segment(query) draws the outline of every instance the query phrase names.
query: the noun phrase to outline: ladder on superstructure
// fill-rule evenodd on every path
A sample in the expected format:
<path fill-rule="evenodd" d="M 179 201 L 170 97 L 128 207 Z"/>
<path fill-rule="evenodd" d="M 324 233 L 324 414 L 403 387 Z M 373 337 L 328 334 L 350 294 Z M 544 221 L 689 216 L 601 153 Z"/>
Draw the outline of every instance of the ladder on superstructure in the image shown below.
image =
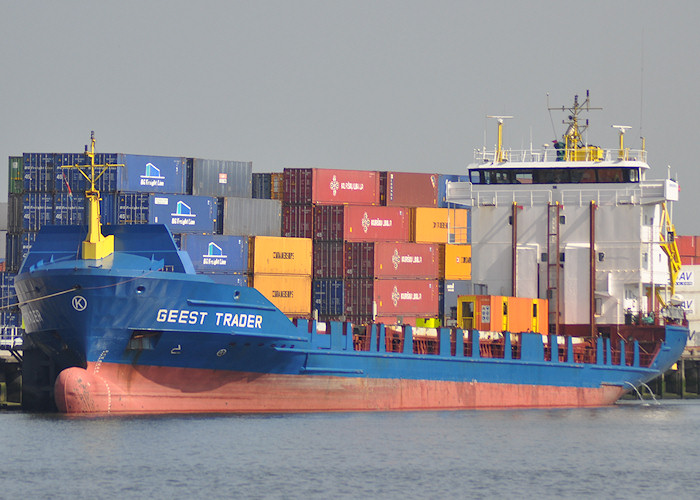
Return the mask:
<path fill-rule="evenodd" d="M 558 202 L 548 204 L 547 233 L 547 297 L 549 305 L 548 316 L 550 328 L 550 332 L 558 335 L 560 322 L 560 271 L 561 267 L 560 260 L 560 213 L 562 206 Z"/>

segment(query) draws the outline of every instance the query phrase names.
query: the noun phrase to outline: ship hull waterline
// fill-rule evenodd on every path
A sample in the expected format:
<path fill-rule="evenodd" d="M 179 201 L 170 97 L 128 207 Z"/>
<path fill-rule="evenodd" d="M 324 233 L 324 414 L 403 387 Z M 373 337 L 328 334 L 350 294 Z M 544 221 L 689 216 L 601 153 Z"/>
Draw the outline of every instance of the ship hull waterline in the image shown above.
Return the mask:
<path fill-rule="evenodd" d="M 597 388 L 430 380 L 359 378 L 332 376 L 271 374 L 150 366 L 135 367 L 126 364 L 90 362 L 87 368 L 71 367 L 60 372 L 55 384 L 55 399 L 59 411 L 70 414 L 81 413 L 101 414 L 188 413 L 224 412 L 229 413 L 381 411 L 442 410 L 476 410 L 499 409 L 596 407 L 612 405 L 626 390 L 621 386 L 604 384 Z"/>

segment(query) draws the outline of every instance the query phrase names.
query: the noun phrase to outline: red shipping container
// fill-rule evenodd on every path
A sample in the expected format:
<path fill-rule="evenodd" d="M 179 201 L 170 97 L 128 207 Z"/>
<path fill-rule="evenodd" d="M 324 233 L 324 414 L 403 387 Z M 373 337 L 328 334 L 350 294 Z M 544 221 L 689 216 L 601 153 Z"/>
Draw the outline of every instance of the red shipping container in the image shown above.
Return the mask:
<path fill-rule="evenodd" d="M 336 205 L 316 205 L 314 215 L 314 239 L 326 241 L 408 241 L 410 232 L 409 215 L 406 209 L 395 207 Z"/>
<path fill-rule="evenodd" d="M 428 244 L 393 242 L 345 242 L 345 266 L 347 278 L 410 278 L 437 279 L 439 271 L 439 246 L 435 244 Z"/>
<path fill-rule="evenodd" d="M 284 199 L 286 203 L 301 204 L 340 204 L 375 205 L 379 204 L 379 174 L 375 171 L 322 169 L 284 169 Z"/>
<path fill-rule="evenodd" d="M 380 198 L 382 201 L 382 205 L 391 206 L 416 207 L 437 207 L 438 199 L 438 174 L 399 172 L 382 172 L 382 176 L 386 174 L 386 181 L 382 183 L 385 190 L 380 193 Z"/>
<path fill-rule="evenodd" d="M 438 280 L 388 279 L 347 279 L 345 283 L 345 310 L 347 316 L 371 318 L 374 312 L 375 303 L 377 316 L 414 316 L 437 317 L 439 305 Z"/>
<path fill-rule="evenodd" d="M 313 205 L 294 205 L 284 204 L 282 208 L 282 236 L 287 237 L 313 238 Z"/>
<path fill-rule="evenodd" d="M 700 258 L 692 256 L 685 256 L 681 255 L 681 265 L 684 266 L 692 265 L 696 265 L 700 264 Z"/>
<path fill-rule="evenodd" d="M 697 251 L 696 240 L 697 237 L 693 236 L 677 236 L 675 241 L 678 248 L 680 256 L 696 256 Z"/>
<path fill-rule="evenodd" d="M 343 256 L 344 246 L 342 241 L 314 241 L 313 246 L 313 274 L 314 278 L 333 278 L 344 279 L 346 274 L 344 265 L 345 261 Z"/>

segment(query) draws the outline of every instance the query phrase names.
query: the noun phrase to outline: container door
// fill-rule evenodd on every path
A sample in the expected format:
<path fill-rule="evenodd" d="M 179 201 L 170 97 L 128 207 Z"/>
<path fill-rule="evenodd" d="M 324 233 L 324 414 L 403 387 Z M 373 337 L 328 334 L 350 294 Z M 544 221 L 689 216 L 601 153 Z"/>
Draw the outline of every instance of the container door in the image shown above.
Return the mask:
<path fill-rule="evenodd" d="M 474 329 L 474 321 L 475 299 L 474 297 L 465 297 L 459 299 L 458 316 L 458 326 L 464 330 L 470 330 Z"/>
<path fill-rule="evenodd" d="M 502 310 L 503 314 L 502 319 L 502 331 L 504 332 L 509 331 L 508 310 L 508 298 L 506 297 L 502 297 Z"/>

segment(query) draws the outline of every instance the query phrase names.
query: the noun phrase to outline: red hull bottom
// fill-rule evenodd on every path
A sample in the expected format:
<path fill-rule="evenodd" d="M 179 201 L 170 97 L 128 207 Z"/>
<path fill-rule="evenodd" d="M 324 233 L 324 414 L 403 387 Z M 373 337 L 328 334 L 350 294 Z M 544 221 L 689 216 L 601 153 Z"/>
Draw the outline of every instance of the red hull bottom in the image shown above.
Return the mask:
<path fill-rule="evenodd" d="M 97 369 L 94 363 L 89 363 L 87 370 L 75 367 L 61 371 L 55 385 L 55 398 L 59 411 L 67 413 L 115 413 L 298 412 L 428 410 L 583 407 L 605 406 L 614 403 L 625 391 L 620 387 L 581 388 L 487 383 L 396 379 L 376 379 L 327 376 L 301 376 L 218 371 L 199 369 L 163 367 L 135 367 L 131 365 L 101 363 Z"/>

